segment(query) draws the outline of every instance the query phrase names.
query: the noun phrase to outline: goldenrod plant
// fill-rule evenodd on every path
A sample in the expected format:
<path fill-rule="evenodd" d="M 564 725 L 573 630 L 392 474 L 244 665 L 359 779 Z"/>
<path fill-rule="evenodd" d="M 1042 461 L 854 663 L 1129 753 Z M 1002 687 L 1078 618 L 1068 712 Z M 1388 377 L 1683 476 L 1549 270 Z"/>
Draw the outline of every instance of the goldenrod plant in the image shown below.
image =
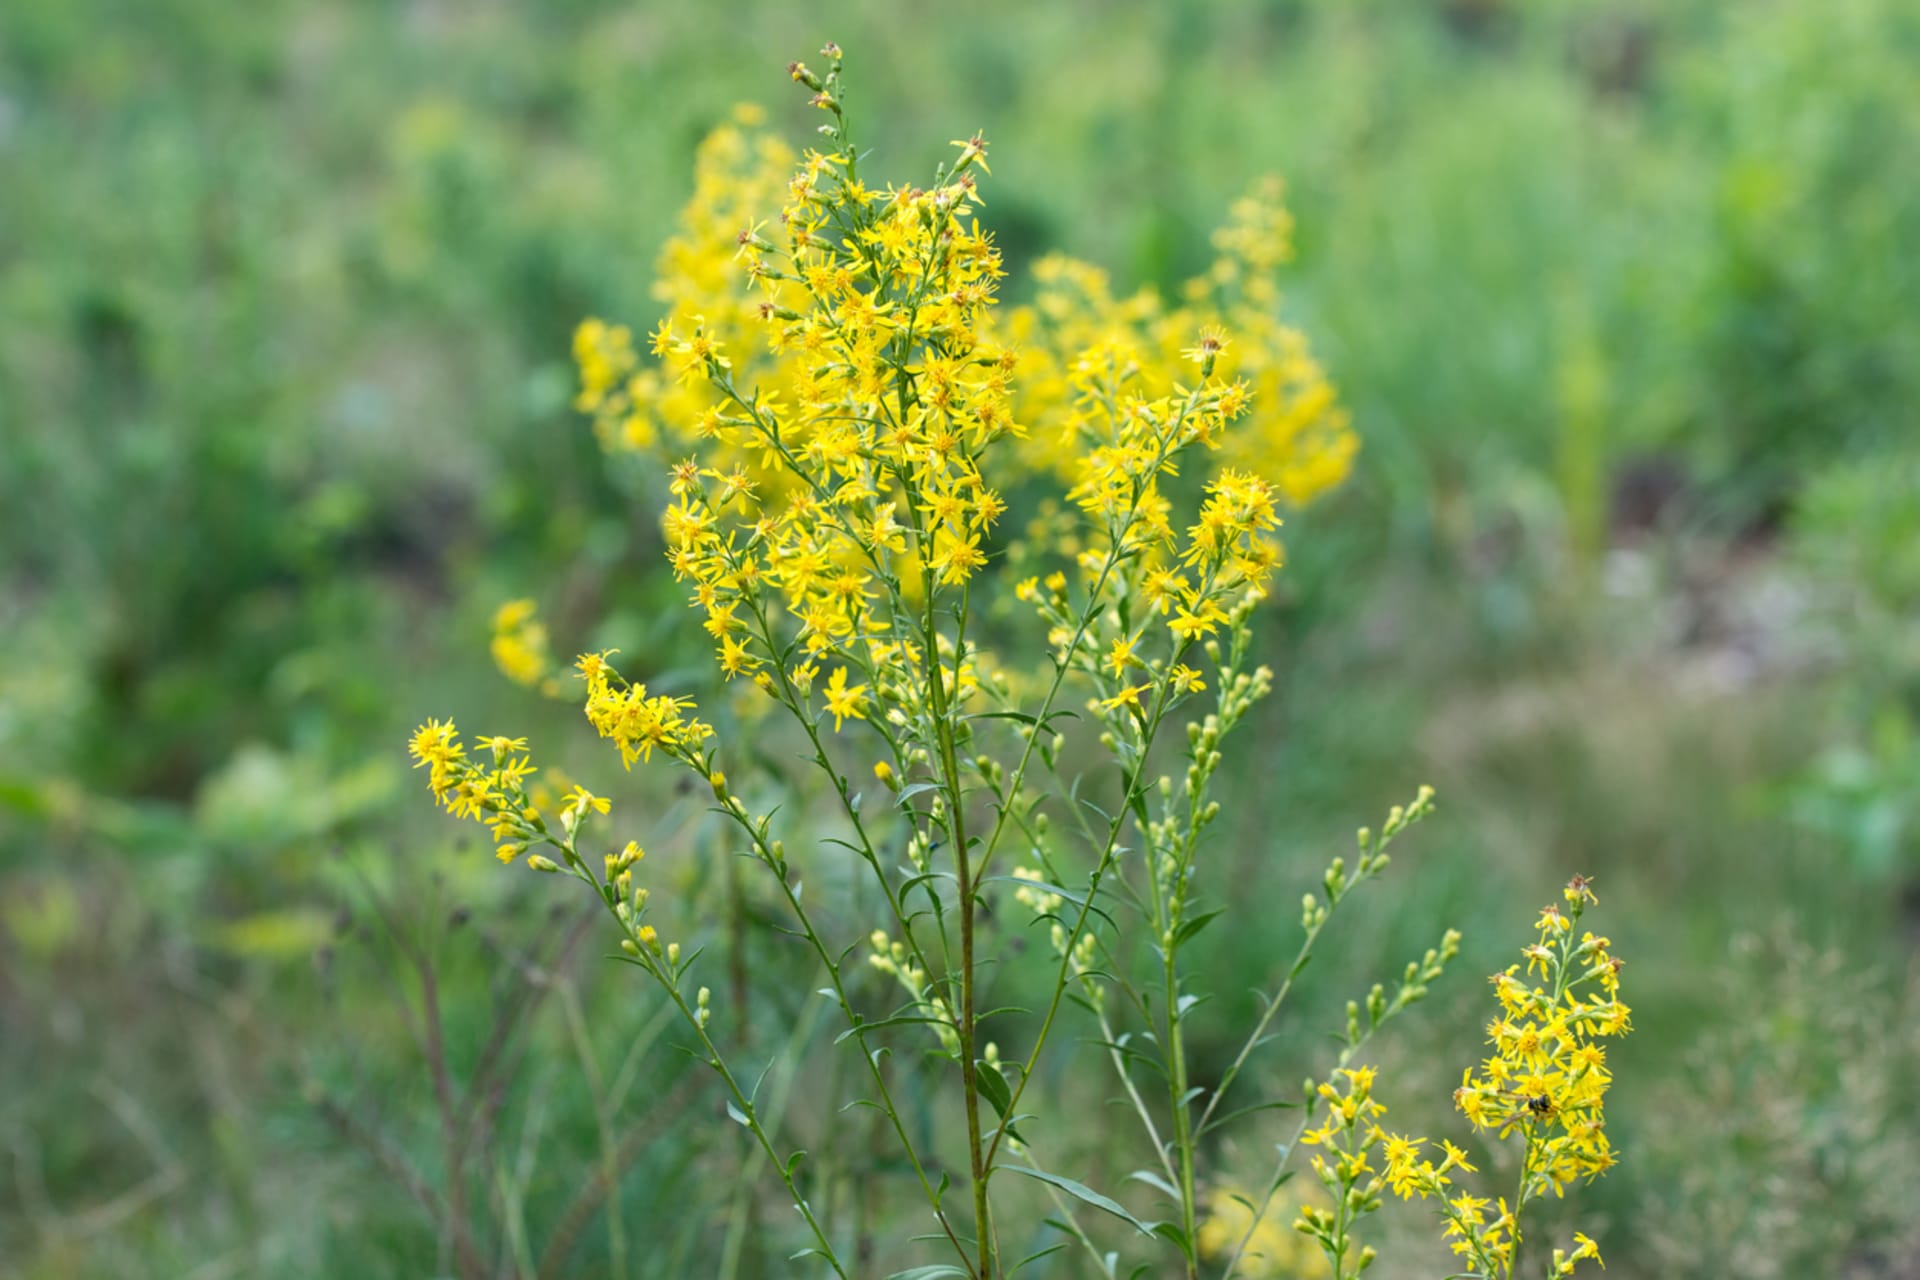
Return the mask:
<path fill-rule="evenodd" d="M 1311 1164 L 1334 1200 L 1334 1209 L 1303 1207 L 1296 1227 L 1320 1241 L 1336 1277 L 1359 1275 L 1375 1257 L 1372 1247 L 1354 1248 L 1353 1223 L 1380 1206 L 1384 1191 L 1436 1202 L 1445 1224 L 1442 1236 L 1467 1267 L 1453 1276 L 1505 1280 L 1521 1274 L 1522 1216 L 1528 1203 L 1604 1174 L 1616 1161 L 1604 1125 L 1604 1100 L 1612 1078 L 1602 1040 L 1630 1030 L 1630 1010 L 1620 995 L 1620 962 L 1606 938 L 1575 930 L 1586 906 L 1597 901 L 1590 879 L 1575 875 L 1563 892 L 1568 908 L 1550 903 L 1540 914 L 1537 940 L 1523 948 L 1525 967 L 1516 964 L 1491 977 L 1500 1011 L 1486 1029 L 1494 1053 L 1476 1070 L 1467 1067 L 1453 1101 L 1473 1129 L 1519 1147 L 1514 1183 L 1509 1193 L 1486 1197 L 1455 1188 L 1458 1175 L 1480 1173 L 1463 1148 L 1442 1139 L 1435 1164 L 1428 1140 L 1389 1132 L 1377 1120 L 1387 1109 L 1374 1097 L 1375 1071 L 1369 1067 L 1336 1070 L 1337 1081 L 1316 1087 L 1327 1117 L 1301 1140 L 1322 1149 Z M 1576 1231 L 1570 1247 L 1553 1248 L 1540 1275 L 1569 1277 L 1582 1259 L 1600 1260 L 1597 1242 Z"/>
<path fill-rule="evenodd" d="M 999 309 L 1002 258 L 981 220 L 988 141 L 966 136 L 923 184 L 874 182 L 854 136 L 840 50 L 828 44 L 823 68 L 789 67 L 824 117 L 821 146 L 796 155 L 745 109 L 701 146 L 694 192 L 659 270 L 665 318 L 641 341 L 625 326 L 589 319 L 576 333 L 579 401 L 608 449 L 654 460 L 668 500 L 662 526 L 670 562 L 713 645 L 719 674 L 782 720 L 820 780 L 832 817 L 781 808 L 741 770 L 754 748 L 730 741 L 687 695 L 609 650 L 578 659 L 586 716 L 623 762 L 690 771 L 741 852 L 760 864 L 839 1017 L 859 1088 L 825 1104 L 875 1108 L 923 1210 L 898 1252 L 925 1246 L 936 1258 L 899 1276 L 999 1278 L 1021 1270 L 1041 1199 L 1065 1237 L 1099 1273 L 1253 1274 L 1295 1146 L 1318 1142 L 1332 1211 L 1302 1200 L 1305 1225 L 1343 1276 L 1366 1264 L 1343 1243 L 1378 1133 L 1364 1052 L 1377 1029 L 1425 995 L 1460 945 L 1452 930 L 1350 1008 L 1336 1064 L 1305 1100 L 1263 1100 L 1239 1086 L 1336 910 L 1390 864 L 1389 846 L 1434 808 L 1426 787 L 1330 867 L 1301 905 L 1299 953 L 1216 1082 L 1196 1082 L 1187 1042 L 1207 994 L 1188 947 L 1221 913 L 1205 838 L 1221 812 L 1213 790 L 1229 740 L 1273 684 L 1255 652 L 1256 613 L 1282 560 L 1281 511 L 1308 503 L 1346 477 L 1358 440 L 1303 336 L 1275 319 L 1290 227 L 1275 184 L 1258 185 L 1215 236 L 1216 261 L 1172 302 L 1149 291 L 1120 296 L 1096 268 L 1056 257 L 1041 262 L 1031 305 Z M 637 841 L 615 833 L 610 801 L 580 786 L 544 805 L 529 795 L 535 765 L 518 736 L 464 743 L 452 724 L 429 720 L 411 744 L 441 805 L 489 826 L 501 860 L 576 879 L 607 907 L 625 959 L 664 992 L 805 1225 L 800 1268 L 864 1274 L 866 1268 L 728 1049 L 691 922 L 654 898 Z M 1052 1166 L 1071 1129 L 1040 1110 L 1044 1063 L 1091 1039 L 1139 1127 L 1141 1162 L 1125 1194 L 1165 1199 L 1151 1218 Z M 1569 1085 L 1539 1081 L 1531 1051 L 1502 1042 L 1480 1116 L 1530 1138 L 1516 1211 L 1575 1158 L 1534 1133 L 1533 1092 L 1556 1108 L 1540 1125 L 1599 1115 L 1592 1073 Z M 1231 1240 L 1207 1152 L 1223 1126 L 1262 1124 L 1284 1107 L 1302 1111 L 1269 1187 Z M 1590 1014 L 1564 1002 L 1599 962 L 1591 945 L 1550 936 L 1552 1001 L 1507 1009 L 1586 1045 Z M 502 667 L 529 684 L 541 681 L 546 636 L 517 603 L 495 629 Z M 876 916 L 848 932 L 810 886 L 853 867 L 877 889 Z M 943 1078 L 959 1101 L 931 1132 L 901 1102 Z M 1141 1258 L 1125 1260 L 1096 1213 L 1124 1223 Z M 1503 1256 L 1490 1227 L 1474 1237 L 1478 1266 Z M 995 992 L 1038 991 L 1030 1007 L 1001 1008 Z"/>

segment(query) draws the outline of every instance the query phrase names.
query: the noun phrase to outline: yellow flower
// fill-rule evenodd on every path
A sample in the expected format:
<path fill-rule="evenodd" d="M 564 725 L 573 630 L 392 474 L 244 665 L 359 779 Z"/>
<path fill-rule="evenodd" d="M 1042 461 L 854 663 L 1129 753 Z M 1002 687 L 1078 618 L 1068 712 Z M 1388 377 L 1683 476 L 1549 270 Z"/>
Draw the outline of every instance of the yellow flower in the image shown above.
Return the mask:
<path fill-rule="evenodd" d="M 527 748 L 526 738 L 514 738 L 501 735 L 497 735 L 482 740 L 496 761 L 509 753 L 516 752 L 525 752 Z"/>
<path fill-rule="evenodd" d="M 956 173 L 976 164 L 983 172 L 992 173 L 986 162 L 987 143 L 981 134 L 977 133 L 967 140 L 955 140 L 950 144 L 961 149 L 961 154 L 955 163 L 954 169 Z"/>
<path fill-rule="evenodd" d="M 1226 613 L 1211 601 L 1200 604 L 1197 609 L 1183 605 L 1168 623 L 1169 628 L 1177 638 L 1183 641 L 1189 641 L 1199 636 L 1210 635 L 1227 619 Z"/>
<path fill-rule="evenodd" d="M 1172 686 L 1176 692 L 1184 694 L 1203 690 L 1207 687 L 1199 671 L 1183 664 L 1177 664 L 1170 673 Z"/>
<path fill-rule="evenodd" d="M 530 599 L 518 599 L 502 605 L 495 613 L 492 625 L 491 653 L 499 670 L 516 683 L 529 687 L 541 684 L 550 674 L 552 667 L 546 627 L 537 617 L 535 602 Z"/>
<path fill-rule="evenodd" d="M 1257 1190 L 1228 1182 L 1212 1189 L 1205 1196 L 1195 1242 L 1202 1256 L 1220 1263 L 1233 1254 L 1243 1238 L 1248 1241 L 1235 1274 L 1254 1280 L 1319 1280 L 1331 1273 L 1324 1257 L 1310 1240 L 1289 1226 L 1290 1220 L 1310 1210 L 1318 1211 L 1320 1198 L 1313 1189 L 1296 1185 L 1274 1195 L 1256 1220 L 1254 1209 L 1261 1201 Z M 1295 1200 L 1289 1195 L 1297 1186 L 1301 1199 Z"/>
<path fill-rule="evenodd" d="M 964 536 L 942 534 L 936 543 L 937 549 L 931 563 L 939 573 L 941 581 L 948 585 L 964 583 L 978 569 L 986 563 L 986 558 L 979 546 L 979 534 L 970 533 Z"/>
<path fill-rule="evenodd" d="M 1455 1249 L 1506 1280 L 1519 1234 L 1517 1215 L 1529 1201 L 1550 1193 L 1559 1197 L 1574 1182 L 1599 1176 L 1617 1163 L 1605 1130 L 1604 1101 L 1611 1081 L 1604 1048 L 1594 1040 L 1628 1031 L 1628 1015 L 1617 995 L 1619 962 L 1610 955 L 1608 941 L 1589 932 L 1574 942 L 1574 927 L 1592 899 L 1589 881 L 1576 876 L 1564 897 L 1570 912 L 1550 904 L 1538 918 L 1539 940 L 1522 948 L 1527 970 L 1512 966 L 1492 978 L 1501 1013 L 1487 1028 L 1494 1053 L 1476 1069 L 1468 1067 L 1454 1096 L 1455 1106 L 1475 1129 L 1524 1140 L 1518 1201 L 1511 1209 L 1502 1201 L 1500 1218 L 1489 1224 L 1477 1210 L 1485 1203 L 1454 1201 L 1447 1233 Z M 1476 1172 L 1462 1151 L 1449 1143 L 1439 1170 L 1424 1164 L 1401 1179 L 1425 1196 L 1446 1183 L 1446 1171 Z M 1576 1261 L 1599 1255 L 1591 1239 L 1577 1235 L 1575 1251 L 1555 1250 L 1549 1274 L 1571 1275 Z M 1388 1146 L 1390 1167 L 1400 1149 Z"/>
<path fill-rule="evenodd" d="M 847 686 L 847 668 L 836 668 L 823 694 L 828 708 L 835 718 L 835 732 L 839 731 L 845 718 L 864 719 L 864 707 L 867 695 L 867 684 Z"/>
<path fill-rule="evenodd" d="M 575 665 L 579 673 L 591 686 L 604 681 L 612 669 L 607 659 L 615 650 L 580 655 Z"/>
<path fill-rule="evenodd" d="M 583 816 L 589 811 L 605 814 L 610 812 L 610 800 L 596 796 L 577 784 L 562 809 L 563 816 L 576 817 Z"/>

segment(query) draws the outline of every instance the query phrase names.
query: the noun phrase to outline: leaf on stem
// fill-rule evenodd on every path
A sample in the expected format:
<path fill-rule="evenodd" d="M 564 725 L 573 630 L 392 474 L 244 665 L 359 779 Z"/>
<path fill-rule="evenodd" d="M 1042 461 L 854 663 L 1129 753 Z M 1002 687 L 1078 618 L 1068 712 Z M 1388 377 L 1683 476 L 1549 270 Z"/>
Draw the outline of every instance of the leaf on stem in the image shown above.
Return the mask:
<path fill-rule="evenodd" d="M 1093 1207 L 1101 1210 L 1127 1223 L 1143 1234 L 1152 1235 L 1169 1224 L 1144 1222 L 1133 1216 L 1117 1202 L 1074 1180 L 1052 1173 L 1024 1166 L 1011 1164 L 1002 1166 L 1006 1171 L 1020 1174 L 1047 1183 Z"/>

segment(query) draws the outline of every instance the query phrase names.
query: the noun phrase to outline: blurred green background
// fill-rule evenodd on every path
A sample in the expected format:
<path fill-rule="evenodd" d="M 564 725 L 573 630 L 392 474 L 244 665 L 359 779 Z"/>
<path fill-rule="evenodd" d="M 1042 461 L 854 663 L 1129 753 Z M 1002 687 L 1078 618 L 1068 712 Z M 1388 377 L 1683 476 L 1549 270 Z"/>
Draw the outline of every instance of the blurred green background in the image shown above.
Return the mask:
<path fill-rule="evenodd" d="M 1280 685 L 1229 793 L 1215 891 L 1247 906 L 1207 938 L 1222 973 L 1213 1070 L 1293 936 L 1299 893 L 1357 826 L 1429 780 L 1442 799 L 1265 1059 L 1276 1081 L 1313 1071 L 1340 1004 L 1454 922 L 1468 934 L 1461 966 L 1384 1053 L 1407 1127 L 1442 1131 L 1459 1066 L 1477 1055 L 1484 986 L 1570 871 L 1595 874 L 1640 1031 L 1617 1050 L 1613 1130 L 1625 1164 L 1577 1206 L 1617 1276 L 1920 1275 L 1920 491 L 1920 10 L 1902 0 L 1246 0 L 948 6 L 289 0 L 15 0 L 0 10 L 0 1126 L 0 1273 L 23 1278 L 468 1275 L 478 1254 L 521 1276 L 785 1274 L 791 1215 L 758 1179 L 646 993 L 599 958 L 605 943 L 433 812 L 402 760 L 405 731 L 430 713 L 537 735 L 546 755 L 658 817 L 660 872 L 691 902 L 759 910 L 700 855 L 697 804 L 609 767 L 573 711 L 501 681 L 487 658 L 488 615 L 507 597 L 539 599 L 561 653 L 606 645 L 697 663 L 658 565 L 651 478 L 608 467 L 570 406 L 570 328 L 588 312 L 648 324 L 651 259 L 690 183 L 691 148 L 739 100 L 761 101 L 796 142 L 815 124 L 780 69 L 832 37 L 848 49 L 855 121 L 885 173 L 916 174 L 975 127 L 995 142 L 987 218 L 1014 270 L 1059 247 L 1139 282 L 1172 286 L 1203 262 L 1211 223 L 1253 176 L 1283 173 L 1300 231 L 1287 302 L 1351 404 L 1365 447 L 1352 484 L 1289 525 L 1290 568 L 1270 633 Z M 782 944 L 765 938 L 723 961 L 752 1002 L 737 1035 L 829 1078 L 831 1021 L 781 978 Z M 804 1088 L 783 1114 L 896 1266 L 910 1230 L 853 1122 L 812 1111 Z M 1382 1274 L 1437 1274 L 1427 1220 L 1404 1210 Z M 1217 1175 L 1256 1179 L 1275 1134 L 1215 1153 Z M 1128 1168 L 1089 1131 L 1075 1171 L 1104 1187 Z"/>

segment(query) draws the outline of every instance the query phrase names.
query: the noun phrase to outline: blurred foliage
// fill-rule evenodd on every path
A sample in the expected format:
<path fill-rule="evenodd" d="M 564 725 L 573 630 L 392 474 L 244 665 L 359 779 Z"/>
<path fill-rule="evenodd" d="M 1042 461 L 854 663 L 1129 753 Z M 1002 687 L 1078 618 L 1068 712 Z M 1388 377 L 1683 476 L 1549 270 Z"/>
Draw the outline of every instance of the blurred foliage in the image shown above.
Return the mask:
<path fill-rule="evenodd" d="M 19 0 L 0 11 L 0 1074 L 0 1186 L 0 1255 L 23 1276 L 419 1275 L 444 1261 L 433 1223 L 305 1099 L 312 1080 L 373 1100 L 393 1141 L 431 1148 L 432 1089 L 381 953 L 378 908 L 531 928 L 519 898 L 402 787 L 401 736 L 430 707 L 544 729 L 556 758 L 583 744 L 572 709 L 507 685 L 488 667 L 488 618 L 502 599 L 537 594 L 559 651 L 616 644 L 671 666 L 677 607 L 658 579 L 651 476 L 607 474 L 569 404 L 568 334 L 584 313 L 648 322 L 651 255 L 688 186 L 694 142 L 740 98 L 764 101 L 796 139 L 812 124 L 777 69 L 833 36 L 860 66 L 862 135 L 906 163 L 979 126 L 995 141 L 991 222 L 1014 271 L 1066 241 L 1128 279 L 1171 285 L 1196 267 L 1219 209 L 1261 171 L 1286 175 L 1301 247 L 1287 308 L 1309 326 L 1366 442 L 1355 484 L 1297 526 L 1274 632 L 1281 705 L 1259 729 L 1271 776 L 1240 778 L 1236 862 L 1250 900 L 1296 901 L 1303 870 L 1381 801 L 1430 776 L 1444 797 L 1436 846 L 1326 965 L 1367 965 L 1406 918 L 1450 915 L 1490 966 L 1501 920 L 1577 868 L 1595 873 L 1639 972 L 1643 1026 L 1616 1110 L 1638 1134 L 1699 1134 L 1723 1186 L 1652 1150 L 1600 1193 L 1617 1211 L 1682 1191 L 1713 1222 L 1750 1181 L 1809 1166 L 1660 1091 L 1631 1089 L 1759 1028 L 1751 1003 L 1703 1000 L 1695 974 L 1725 964 L 1726 938 L 1782 911 L 1835 963 L 1905 973 L 1920 848 L 1920 308 L 1920 165 L 1920 12 L 1900 0 L 1366 0 L 986 4 L 922 12 L 872 0 L 816 8 L 599 3 Z M 734 1154 L 689 1149 L 674 1123 L 634 1104 L 661 1135 L 621 1186 L 628 1226 L 675 1242 L 637 1275 L 722 1255 L 757 1275 Z M 1814 1113 L 1853 1104 L 1865 1137 L 1916 1121 L 1911 1091 L 1837 1092 L 1788 1058 L 1764 1082 L 1792 1147 L 1821 1142 Z M 488 1034 L 496 953 L 455 928 L 437 946 L 459 1062 Z M 599 1157 L 593 1110 L 574 1071 L 514 1075 L 504 1114 L 575 1136 L 581 1170 Z M 1833 1259 L 1834 1220 L 1878 1201 L 1826 1193 L 1767 1220 L 1773 1258 Z M 1604 1240 L 1616 1274 L 1708 1273 L 1665 1238 Z M 622 1010 L 629 992 L 584 953 L 560 969 L 583 1000 Z M 499 1241 L 554 1220 L 565 1189 L 533 1178 Z M 1208 939 L 1265 971 L 1265 931 L 1252 919 Z M 603 1274 L 612 1242 L 597 1219 L 561 1273 Z M 551 1003 L 529 1030 L 561 1061 L 580 1056 Z M 1913 1243 L 1894 1240 L 1862 1268 L 1912 1269 Z M 735 909 L 716 873 L 704 892 L 718 920 Z M 353 980 L 325 980 L 313 957 L 339 954 Z M 687 1206 L 657 1204 L 662 1179 L 689 1188 Z M 765 1028 L 795 1027 L 800 1010 L 771 1005 Z M 1873 1043 L 1894 1013 L 1843 1033 Z"/>
<path fill-rule="evenodd" d="M 1837 672 L 1825 736 L 1832 742 L 1789 791 L 1790 807 L 1805 824 L 1840 841 L 1859 870 L 1882 879 L 1909 879 L 1920 872 L 1920 454 L 1909 452 L 1828 467 L 1806 486 L 1795 521 L 1793 549 L 1818 589 L 1818 619 L 1825 625 L 1826 658 Z"/>
<path fill-rule="evenodd" d="M 1880 975 L 1861 980 L 1838 955 L 1805 946 L 1786 927 L 1766 936 L 1735 938 L 1717 992 L 1720 999 L 1745 1006 L 1757 983 L 1769 986 L 1767 1005 L 1704 1036 L 1667 1100 L 1677 1123 L 1650 1140 L 1647 1154 L 1675 1193 L 1647 1207 L 1648 1240 L 1675 1274 L 1859 1277 L 1900 1274 L 1919 1243 L 1906 1188 L 1920 1176 L 1920 1130 L 1879 1128 L 1885 1115 L 1911 1110 L 1920 1073 L 1920 1042 L 1909 977 L 1904 993 Z"/>

